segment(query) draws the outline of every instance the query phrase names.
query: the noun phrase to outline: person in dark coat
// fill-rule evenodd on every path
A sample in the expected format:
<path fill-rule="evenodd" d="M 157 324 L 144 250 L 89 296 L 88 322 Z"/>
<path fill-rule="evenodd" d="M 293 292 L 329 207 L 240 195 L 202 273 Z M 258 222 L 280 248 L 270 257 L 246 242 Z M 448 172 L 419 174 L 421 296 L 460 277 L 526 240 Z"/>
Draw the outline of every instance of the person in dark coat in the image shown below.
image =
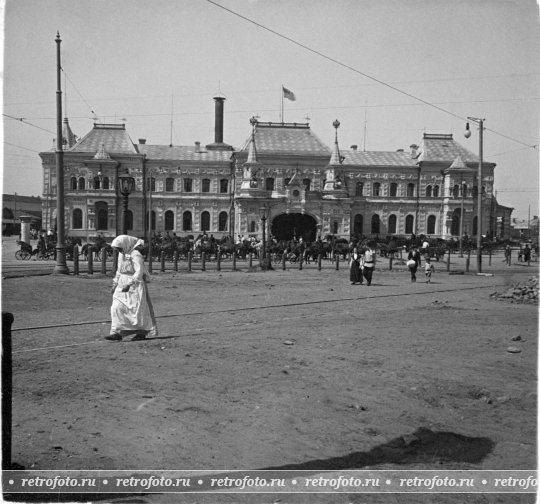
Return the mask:
<path fill-rule="evenodd" d="M 360 262 L 362 258 L 355 246 L 351 254 L 350 267 L 350 280 L 352 285 L 355 285 L 357 283 L 363 284 L 363 276 Z"/>
<path fill-rule="evenodd" d="M 421 256 L 416 246 L 408 253 L 408 258 L 407 265 L 411 274 L 411 282 L 416 282 L 416 273 L 418 268 L 421 264 Z"/>

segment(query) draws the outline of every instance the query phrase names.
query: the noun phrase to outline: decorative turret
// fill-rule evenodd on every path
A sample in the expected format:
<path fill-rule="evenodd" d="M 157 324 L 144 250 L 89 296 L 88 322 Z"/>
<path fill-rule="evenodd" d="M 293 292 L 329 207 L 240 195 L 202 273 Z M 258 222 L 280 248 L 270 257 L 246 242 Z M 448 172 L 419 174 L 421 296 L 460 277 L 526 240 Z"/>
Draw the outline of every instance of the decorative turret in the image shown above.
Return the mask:
<path fill-rule="evenodd" d="M 93 159 L 98 160 L 111 160 L 111 159 L 110 155 L 106 152 L 104 145 L 105 144 L 101 144 L 101 148 L 97 151 Z"/>
<path fill-rule="evenodd" d="M 260 195 L 261 190 L 259 187 L 259 182 L 256 176 L 261 166 L 257 159 L 257 153 L 255 141 L 255 132 L 257 121 L 253 116 L 250 120 L 252 127 L 252 131 L 247 159 L 243 166 L 243 174 L 240 189 L 240 196 L 251 196 Z"/>
<path fill-rule="evenodd" d="M 77 137 L 72 131 L 69 124 L 67 116 L 64 120 L 64 124 L 63 128 L 62 137 L 63 149 L 66 150 L 74 146 L 77 141 Z"/>
<path fill-rule="evenodd" d="M 335 139 L 334 146 L 329 163 L 325 171 L 325 181 L 323 191 L 323 198 L 343 198 L 348 196 L 344 182 L 342 179 L 342 172 L 341 168 L 344 157 L 341 156 L 339 149 L 337 134 L 337 130 L 341 123 L 336 119 L 333 124 L 335 131 Z"/>

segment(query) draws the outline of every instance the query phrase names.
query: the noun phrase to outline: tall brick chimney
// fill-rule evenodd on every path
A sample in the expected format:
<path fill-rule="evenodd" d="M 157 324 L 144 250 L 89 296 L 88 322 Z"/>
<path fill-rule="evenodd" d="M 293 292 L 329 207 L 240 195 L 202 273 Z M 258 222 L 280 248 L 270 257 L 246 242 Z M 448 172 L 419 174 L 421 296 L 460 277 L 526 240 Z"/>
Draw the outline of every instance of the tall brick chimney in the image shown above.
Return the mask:
<path fill-rule="evenodd" d="M 215 106 L 215 134 L 214 143 L 206 145 L 207 150 L 233 150 L 233 147 L 223 142 L 224 118 L 224 102 L 226 98 L 220 95 L 214 96 Z"/>

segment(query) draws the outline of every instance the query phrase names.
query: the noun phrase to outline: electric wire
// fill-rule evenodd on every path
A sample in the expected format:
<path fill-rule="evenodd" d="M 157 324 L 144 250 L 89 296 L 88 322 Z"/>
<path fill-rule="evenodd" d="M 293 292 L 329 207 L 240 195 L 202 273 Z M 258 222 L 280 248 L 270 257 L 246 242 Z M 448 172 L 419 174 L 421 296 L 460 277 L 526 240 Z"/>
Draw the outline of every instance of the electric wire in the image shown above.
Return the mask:
<path fill-rule="evenodd" d="M 405 91 L 393 85 L 381 80 L 336 59 L 306 45 L 290 37 L 270 28 L 239 13 L 220 4 L 213 0 L 205 0 L 208 2 L 254 25 L 294 44 L 329 61 L 354 72 L 381 85 L 393 90 L 399 93 L 409 97 L 437 110 L 460 120 L 467 121 L 467 118 L 454 113 L 435 104 Z M 486 130 L 520 144 L 538 150 L 538 146 L 529 144 L 490 129 L 484 128 Z"/>
<path fill-rule="evenodd" d="M 3 113 L 3 116 L 8 118 L 14 120 L 18 121 L 22 123 L 36 128 L 47 132 L 52 134 L 56 133 L 46 129 L 31 123 L 26 120 L 25 118 L 21 117 L 20 118 L 16 117 Z"/>

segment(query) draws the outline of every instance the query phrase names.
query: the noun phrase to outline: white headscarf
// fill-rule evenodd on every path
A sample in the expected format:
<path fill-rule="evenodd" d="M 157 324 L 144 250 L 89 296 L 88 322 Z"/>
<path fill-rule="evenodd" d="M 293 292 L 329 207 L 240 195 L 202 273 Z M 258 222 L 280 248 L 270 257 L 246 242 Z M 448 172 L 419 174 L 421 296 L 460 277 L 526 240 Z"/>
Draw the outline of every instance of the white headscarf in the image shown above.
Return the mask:
<path fill-rule="evenodd" d="M 144 240 L 132 236 L 126 235 L 120 235 L 115 238 L 111 244 L 112 247 L 118 247 L 122 249 L 123 255 L 128 257 L 132 253 L 134 249 L 140 246 L 144 245 Z"/>

